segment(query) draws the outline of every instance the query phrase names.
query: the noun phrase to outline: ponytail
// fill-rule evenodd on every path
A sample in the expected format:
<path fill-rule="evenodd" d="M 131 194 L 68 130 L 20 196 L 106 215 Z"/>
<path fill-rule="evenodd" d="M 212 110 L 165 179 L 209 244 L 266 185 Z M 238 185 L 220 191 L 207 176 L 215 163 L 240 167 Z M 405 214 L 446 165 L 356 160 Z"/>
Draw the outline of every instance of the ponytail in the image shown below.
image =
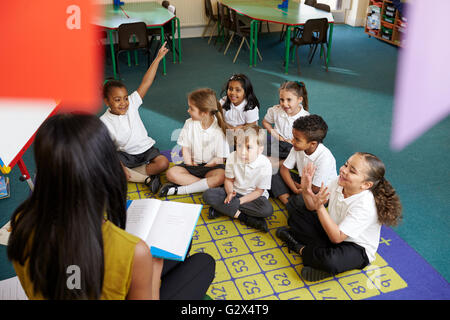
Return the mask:
<path fill-rule="evenodd" d="M 389 226 L 397 226 L 400 222 L 402 218 L 402 207 L 398 196 L 395 190 L 390 183 L 390 182 L 383 178 L 377 183 L 377 184 L 373 186 L 371 190 L 374 196 L 378 215 L 378 219 L 380 223 Z"/>
<path fill-rule="evenodd" d="M 384 178 L 385 172 L 385 167 L 382 161 L 374 155 L 369 153 L 360 152 L 356 153 L 360 155 L 365 159 L 368 164 L 367 181 L 374 183 L 370 190 L 373 193 L 377 209 L 378 219 L 380 223 L 389 226 L 397 226 L 400 222 L 402 218 L 402 206 L 398 195 L 392 185 Z"/>
<path fill-rule="evenodd" d="M 308 98 L 306 87 L 304 83 L 303 82 L 299 82 L 301 89 L 301 95 L 303 99 L 302 106 L 303 104 L 303 108 L 305 111 L 309 111 Z"/>
<path fill-rule="evenodd" d="M 223 110 L 221 105 L 219 101 L 217 99 L 217 109 L 213 111 L 218 123 L 222 130 L 224 134 L 225 135 L 226 135 L 226 131 L 229 127 L 229 126 L 224 119 Z"/>

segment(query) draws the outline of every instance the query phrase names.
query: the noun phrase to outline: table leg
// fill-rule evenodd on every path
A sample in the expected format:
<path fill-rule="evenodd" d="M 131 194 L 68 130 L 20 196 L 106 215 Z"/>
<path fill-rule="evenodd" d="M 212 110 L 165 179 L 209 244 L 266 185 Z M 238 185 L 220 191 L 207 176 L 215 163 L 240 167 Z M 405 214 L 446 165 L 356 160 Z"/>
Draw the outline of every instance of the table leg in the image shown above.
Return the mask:
<path fill-rule="evenodd" d="M 257 56 L 257 47 L 258 29 L 258 22 L 257 20 L 253 20 L 255 21 L 254 28 L 254 39 L 253 56 L 253 65 L 256 66 Z"/>
<path fill-rule="evenodd" d="M 161 31 L 161 45 L 163 45 L 165 39 L 164 30 L 163 26 L 160 27 Z M 162 60 L 163 64 L 163 75 L 166 75 L 166 57 L 164 56 Z"/>
<path fill-rule="evenodd" d="M 172 40 L 173 56 L 173 62 L 175 65 L 176 61 L 176 55 L 175 40 L 174 35 L 175 23 L 175 19 L 172 19 L 171 22 L 171 26 Z"/>
<path fill-rule="evenodd" d="M 327 55 L 326 60 L 327 58 L 327 64 L 329 63 L 330 57 L 331 47 L 332 41 L 332 37 L 333 33 L 334 23 L 331 23 L 329 27 L 329 36 L 328 40 Z"/>
<path fill-rule="evenodd" d="M 288 69 L 290 57 L 290 47 L 291 29 L 292 27 L 288 25 L 287 28 L 286 32 L 285 45 L 285 73 L 288 74 Z"/>
<path fill-rule="evenodd" d="M 254 41 L 253 42 L 254 34 L 254 24 L 255 20 L 252 20 L 250 23 L 250 47 L 249 62 L 249 66 L 252 67 L 253 65 L 252 61 L 253 55 L 253 51 L 254 45 L 253 47 Z"/>
<path fill-rule="evenodd" d="M 137 50 L 134 50 L 135 64 L 137 67 L 138 65 L 138 54 Z M 136 43 L 136 37 L 137 36 L 133 35 L 133 43 Z M 128 55 L 128 58 L 129 66 L 131 66 L 130 59 L 130 55 Z"/>
<path fill-rule="evenodd" d="M 111 53 L 111 57 L 113 68 L 113 75 L 114 79 L 117 79 L 116 64 L 115 58 L 114 45 L 113 35 L 113 31 L 111 28 L 109 31 L 109 38 Z"/>
<path fill-rule="evenodd" d="M 180 64 L 182 59 L 181 56 L 181 40 L 180 23 L 180 19 L 176 17 L 175 17 L 177 25 L 178 41 L 178 60 Z"/>

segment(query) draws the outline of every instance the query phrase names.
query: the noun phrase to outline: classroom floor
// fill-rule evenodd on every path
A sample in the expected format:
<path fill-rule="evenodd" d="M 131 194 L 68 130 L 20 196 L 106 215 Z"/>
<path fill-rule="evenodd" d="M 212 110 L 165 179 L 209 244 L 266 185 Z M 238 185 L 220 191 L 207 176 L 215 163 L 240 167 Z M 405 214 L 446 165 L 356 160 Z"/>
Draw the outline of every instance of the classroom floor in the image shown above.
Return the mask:
<path fill-rule="evenodd" d="M 370 269 L 325 280 L 319 284 L 304 283 L 298 276 L 302 263 L 283 248 L 274 235 L 275 226 L 286 222 L 286 212 L 280 203 L 273 202 L 275 213 L 270 232 L 266 234 L 246 230 L 238 223 L 224 218 L 209 221 L 203 212 L 194 241 L 194 250 L 209 250 L 218 262 L 218 270 L 227 270 L 220 273 L 209 293 L 214 299 L 225 298 L 245 299 L 262 298 L 288 299 L 294 296 L 320 298 L 321 294 L 333 292 L 334 296 L 342 299 L 369 298 L 393 299 L 401 297 L 448 299 L 450 274 L 449 260 L 450 252 L 450 172 L 448 168 L 450 161 L 450 117 L 444 119 L 399 153 L 391 151 L 389 146 L 398 48 L 368 37 L 362 29 L 343 25 L 335 25 L 331 57 L 328 73 L 317 53 L 311 65 L 306 62 L 307 47 L 300 50 L 302 76 L 297 75 L 296 63 L 290 66 L 289 74 L 285 75 L 282 63 L 283 43 L 279 42 L 279 33 L 262 34 L 257 41 L 263 58 L 256 67 L 248 68 L 248 50 L 244 47 L 234 65 L 232 59 L 239 43 L 233 43 L 226 57 L 215 46 L 207 44 L 207 38 L 182 39 L 183 60 L 181 64 L 173 64 L 171 54 L 167 60 L 167 76 L 162 76 L 161 68 L 141 107 L 140 114 L 149 133 L 156 141 L 158 149 L 170 151 L 175 148 L 177 134 L 188 117 L 186 97 L 189 92 L 201 87 L 211 87 L 220 95 L 223 86 L 233 73 L 245 73 L 250 77 L 260 104 L 260 122 L 269 107 L 277 103 L 279 84 L 285 80 L 299 80 L 305 82 L 308 92 L 310 112 L 320 114 L 328 124 L 329 131 L 324 143 L 333 152 L 339 168 L 355 151 L 368 151 L 380 157 L 387 167 L 387 177 L 399 193 L 404 209 L 403 223 L 395 229 L 384 228 L 376 265 L 393 276 L 392 281 L 382 282 L 373 281 Z M 11 173 L 11 198 L 0 200 L 0 226 L 8 221 L 13 211 L 29 194 L 27 184 L 18 181 L 19 171 L 16 166 Z M 120 70 L 130 93 L 138 86 L 146 69 L 143 58 L 138 66 L 127 67 L 124 54 Z M 14 272 L 6 257 L 6 247 L 0 246 L 0 280 L 13 276 Z M 148 197 L 142 185 L 130 185 L 130 197 Z M 35 172 L 32 147 L 25 153 L 24 160 L 31 173 Z M 352 287 L 358 279 L 364 279 L 371 286 L 364 289 L 365 295 L 356 295 L 357 287 Z M 201 197 L 193 195 L 182 198 L 177 197 L 168 200 L 199 202 Z M 105 78 L 112 76 L 112 66 L 105 63 Z M 393 283 L 389 293 L 383 284 Z M 338 291 L 328 291 L 325 284 L 332 286 Z M 251 267 L 247 273 L 242 262 Z"/>
<path fill-rule="evenodd" d="M 201 193 L 169 196 L 160 198 L 150 192 L 145 185 L 137 183 L 128 183 L 128 199 L 158 198 L 162 200 L 201 204 L 203 208 L 193 235 L 191 254 L 202 252 L 210 254 L 216 261 L 216 271 L 214 280 L 207 293 L 214 300 L 255 300 L 260 299 L 283 300 L 350 300 L 373 299 L 441 299 L 450 295 L 447 282 L 440 275 L 389 228 L 383 227 L 379 247 L 375 261 L 362 270 L 351 270 L 317 282 L 309 282 L 301 278 L 300 274 L 303 264 L 300 256 L 290 251 L 275 235 L 277 228 L 287 225 L 287 210 L 280 201 L 270 198 L 275 213 L 267 219 L 269 232 L 265 233 L 246 226 L 237 220 L 224 216 L 212 220 L 208 219 L 208 206 L 203 201 Z M 175 154 L 166 150 L 164 154 L 169 158 Z M 168 182 L 164 174 L 161 177 L 163 183 Z M 417 274 L 417 270 L 421 270 L 422 275 Z M 426 286 L 430 290 L 422 290 Z M 416 267 L 411 269 L 411 264 Z"/>

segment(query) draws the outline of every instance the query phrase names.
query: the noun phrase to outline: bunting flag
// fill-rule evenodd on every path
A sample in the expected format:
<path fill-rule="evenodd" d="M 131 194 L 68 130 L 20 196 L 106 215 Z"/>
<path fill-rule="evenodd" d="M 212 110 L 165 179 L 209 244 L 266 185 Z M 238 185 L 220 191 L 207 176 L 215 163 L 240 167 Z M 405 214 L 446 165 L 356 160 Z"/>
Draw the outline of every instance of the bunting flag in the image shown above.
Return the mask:
<path fill-rule="evenodd" d="M 98 29 L 91 23 L 99 17 L 100 12 L 95 12 L 100 7 L 94 5 L 91 0 L 42 0 L 36 1 L 22 0 L 2 1 L 2 16 L 0 20 L 1 44 L 1 51 L 0 68 L 2 75 L 0 90 L 0 97 L 15 98 L 52 99 L 61 101 L 62 109 L 92 111 L 101 107 L 101 88 L 103 72 L 103 65 L 98 36 Z"/>
<path fill-rule="evenodd" d="M 391 141 L 391 148 L 398 151 L 402 149 L 419 137 L 434 125 L 448 116 L 450 111 L 450 39 L 448 28 L 448 15 L 450 11 L 450 0 L 410 0 L 406 11 L 407 19 L 407 28 L 404 43 L 404 48 L 400 50 L 399 55 L 395 94 Z"/>

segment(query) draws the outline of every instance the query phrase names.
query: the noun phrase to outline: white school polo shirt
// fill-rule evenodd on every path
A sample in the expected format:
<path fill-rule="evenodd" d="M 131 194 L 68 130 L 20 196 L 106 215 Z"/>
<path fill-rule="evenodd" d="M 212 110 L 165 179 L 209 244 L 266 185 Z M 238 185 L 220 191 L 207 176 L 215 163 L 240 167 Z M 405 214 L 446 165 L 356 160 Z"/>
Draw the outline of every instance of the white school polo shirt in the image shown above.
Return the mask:
<path fill-rule="evenodd" d="M 226 162 L 225 173 L 226 178 L 234 179 L 234 191 L 240 194 L 245 195 L 252 192 L 257 188 L 265 190 L 262 195 L 268 199 L 269 195 L 267 190 L 271 188 L 272 167 L 269 159 L 265 156 L 261 154 L 252 162 L 247 164 L 239 160 L 236 150 L 229 155 Z"/>
<path fill-rule="evenodd" d="M 138 110 L 139 107 L 142 103 L 142 99 L 136 90 L 130 95 L 128 96 L 129 106 L 125 115 L 116 115 L 111 113 L 109 108 L 100 118 L 107 127 L 112 139 L 116 146 L 118 151 L 126 152 L 126 153 L 134 155 L 142 153 L 148 150 L 155 144 L 155 140 L 149 137 L 146 129 L 140 117 Z"/>
<path fill-rule="evenodd" d="M 379 243 L 381 228 L 378 218 L 374 196 L 370 190 L 366 190 L 344 199 L 343 191 L 343 187 L 338 185 L 338 179 L 334 179 L 329 186 L 330 197 L 328 207 L 328 211 L 332 219 L 339 227 L 340 230 L 349 237 L 344 241 L 353 242 L 365 248 L 366 253 L 370 262 L 375 261 L 375 256 Z"/>
<path fill-rule="evenodd" d="M 190 118 L 186 120 L 183 128 L 180 133 L 177 144 L 183 147 L 188 147 L 192 153 L 193 161 L 197 164 L 206 163 L 216 157 L 225 158 L 229 155 L 229 147 L 224 134 L 218 123 L 216 117 L 209 128 L 203 129 L 201 125 L 201 121 L 195 121 Z"/>
<path fill-rule="evenodd" d="M 286 168 L 291 169 L 297 166 L 300 178 L 302 175 L 302 169 L 310 162 L 312 162 L 316 168 L 312 183 L 312 184 L 320 188 L 322 181 L 326 187 L 328 184 L 337 177 L 336 168 L 336 163 L 335 159 L 330 150 L 321 143 L 320 142 L 315 151 L 311 155 L 307 155 L 304 151 L 296 151 L 292 148 L 288 156 L 283 163 Z"/>
<path fill-rule="evenodd" d="M 167 9 L 172 13 L 175 14 L 176 9 L 175 6 L 171 5 L 169 5 Z"/>
<path fill-rule="evenodd" d="M 259 110 L 257 106 L 254 109 L 246 111 L 245 112 L 244 108 L 248 102 L 245 98 L 242 103 L 237 106 L 230 102 L 230 110 L 223 110 L 224 114 L 224 118 L 226 122 L 230 125 L 234 127 L 248 123 L 252 123 L 259 120 Z M 227 97 L 223 97 L 220 101 L 221 105 L 223 106 L 225 102 Z"/>
<path fill-rule="evenodd" d="M 274 128 L 278 134 L 282 136 L 285 139 L 289 140 L 293 139 L 292 129 L 294 121 L 300 117 L 309 115 L 310 113 L 302 108 L 296 115 L 290 116 L 286 113 L 280 105 L 276 105 L 270 108 L 269 108 L 264 118 L 268 122 L 271 124 L 274 124 Z"/>

